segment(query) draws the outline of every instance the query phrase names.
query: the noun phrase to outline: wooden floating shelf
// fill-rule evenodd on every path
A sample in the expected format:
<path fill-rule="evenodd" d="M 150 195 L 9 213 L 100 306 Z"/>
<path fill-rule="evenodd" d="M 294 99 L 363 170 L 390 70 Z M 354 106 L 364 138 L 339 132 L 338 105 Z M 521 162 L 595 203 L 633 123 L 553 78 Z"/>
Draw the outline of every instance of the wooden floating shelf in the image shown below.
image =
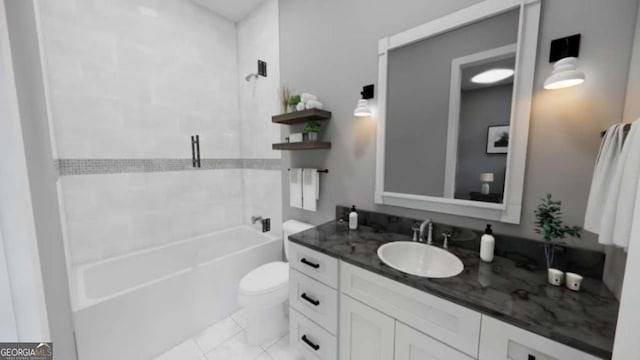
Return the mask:
<path fill-rule="evenodd" d="M 286 125 L 298 124 L 303 123 L 310 121 L 318 121 L 329 120 L 332 116 L 331 112 L 325 110 L 317 109 L 310 109 L 272 116 L 272 122 L 275 123 Z"/>
<path fill-rule="evenodd" d="M 327 149 L 331 149 L 331 142 L 317 141 L 305 141 L 307 142 L 287 143 L 282 143 L 272 144 L 272 150 L 304 150 Z"/>

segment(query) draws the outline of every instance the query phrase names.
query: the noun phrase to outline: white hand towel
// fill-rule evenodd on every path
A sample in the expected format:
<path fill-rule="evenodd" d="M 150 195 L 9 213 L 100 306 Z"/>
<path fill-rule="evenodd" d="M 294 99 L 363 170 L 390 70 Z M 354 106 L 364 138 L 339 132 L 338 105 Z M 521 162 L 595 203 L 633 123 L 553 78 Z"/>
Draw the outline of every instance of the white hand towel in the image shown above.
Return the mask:
<path fill-rule="evenodd" d="M 617 163 L 621 154 L 624 137 L 623 126 L 619 124 L 615 124 L 606 131 L 595 165 L 586 211 L 584 225 L 584 229 L 597 234 L 600 232 L 600 227 L 602 220 L 604 204 L 606 203 L 609 187 L 615 175 Z"/>
<path fill-rule="evenodd" d="M 629 245 L 633 221 L 634 213 L 640 209 L 635 207 L 638 188 L 638 184 L 640 180 L 640 127 L 638 121 L 632 124 L 624 146 L 627 151 L 623 173 L 621 179 L 618 206 L 616 213 L 616 220 L 614 228 L 613 237 L 614 244 L 620 247 L 627 249 Z"/>
<path fill-rule="evenodd" d="M 316 212 L 317 208 L 317 202 L 319 195 L 319 174 L 316 169 L 306 168 L 303 171 L 303 209 Z"/>
<path fill-rule="evenodd" d="M 612 244 L 620 247 L 627 248 L 629 244 L 633 216 L 635 211 L 640 209 L 635 209 L 635 203 L 640 177 L 640 128 L 637 122 L 634 122 L 624 143 L 620 157 L 613 177 L 610 186 L 603 212 L 602 222 L 600 228 L 599 242 L 603 244 Z"/>
<path fill-rule="evenodd" d="M 306 102 L 305 101 L 305 105 L 306 109 L 323 109 L 323 105 L 320 101 L 314 100 L 310 100 Z"/>
<path fill-rule="evenodd" d="M 311 100 L 317 101 L 318 99 L 319 98 L 315 95 L 308 93 L 303 93 L 300 95 L 301 101 L 301 102 L 306 103 Z"/>
<path fill-rule="evenodd" d="M 289 172 L 289 187 L 290 203 L 290 207 L 297 208 L 303 208 L 303 173 L 302 169 L 298 168 L 291 168 Z"/>

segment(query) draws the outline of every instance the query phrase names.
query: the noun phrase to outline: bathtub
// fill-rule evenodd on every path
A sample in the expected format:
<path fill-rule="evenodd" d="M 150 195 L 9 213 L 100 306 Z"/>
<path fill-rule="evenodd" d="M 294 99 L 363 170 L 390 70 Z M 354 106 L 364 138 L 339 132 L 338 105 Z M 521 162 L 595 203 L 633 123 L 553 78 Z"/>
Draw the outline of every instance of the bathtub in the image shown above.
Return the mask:
<path fill-rule="evenodd" d="M 151 359 L 239 309 L 237 302 L 237 286 L 241 278 L 249 271 L 262 264 L 282 259 L 282 238 L 261 233 L 247 226 L 240 226 L 234 228 L 188 239 L 76 267 L 74 272 L 75 280 L 74 318 L 78 351 L 80 360 Z"/>

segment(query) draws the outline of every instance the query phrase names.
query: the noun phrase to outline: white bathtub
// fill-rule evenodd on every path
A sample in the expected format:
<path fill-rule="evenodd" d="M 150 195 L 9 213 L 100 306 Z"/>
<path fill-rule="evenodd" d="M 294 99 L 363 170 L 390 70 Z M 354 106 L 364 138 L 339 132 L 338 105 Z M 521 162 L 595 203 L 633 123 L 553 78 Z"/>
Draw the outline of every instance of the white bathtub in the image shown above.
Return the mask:
<path fill-rule="evenodd" d="M 74 314 L 78 349 L 80 360 L 125 359 L 143 360 L 152 358 L 214 323 L 228 316 L 238 309 L 237 298 L 237 286 L 242 276 L 259 265 L 281 259 L 282 243 L 281 238 L 263 234 L 249 227 L 242 226 L 234 228 L 80 266 L 75 269 L 76 291 Z"/>

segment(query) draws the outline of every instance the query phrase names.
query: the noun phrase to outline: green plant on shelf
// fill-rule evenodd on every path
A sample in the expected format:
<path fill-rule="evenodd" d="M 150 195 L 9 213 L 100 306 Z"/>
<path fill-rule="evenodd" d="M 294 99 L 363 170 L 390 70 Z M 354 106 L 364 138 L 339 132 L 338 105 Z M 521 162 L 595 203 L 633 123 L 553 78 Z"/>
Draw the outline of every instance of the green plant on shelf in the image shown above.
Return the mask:
<path fill-rule="evenodd" d="M 319 133 L 320 129 L 320 125 L 319 123 L 314 121 L 310 121 L 309 123 L 308 121 L 304 129 L 304 133 L 308 134 L 311 133 Z"/>
<path fill-rule="evenodd" d="M 288 105 L 291 106 L 295 106 L 302 101 L 300 95 L 291 95 L 288 100 Z"/>

